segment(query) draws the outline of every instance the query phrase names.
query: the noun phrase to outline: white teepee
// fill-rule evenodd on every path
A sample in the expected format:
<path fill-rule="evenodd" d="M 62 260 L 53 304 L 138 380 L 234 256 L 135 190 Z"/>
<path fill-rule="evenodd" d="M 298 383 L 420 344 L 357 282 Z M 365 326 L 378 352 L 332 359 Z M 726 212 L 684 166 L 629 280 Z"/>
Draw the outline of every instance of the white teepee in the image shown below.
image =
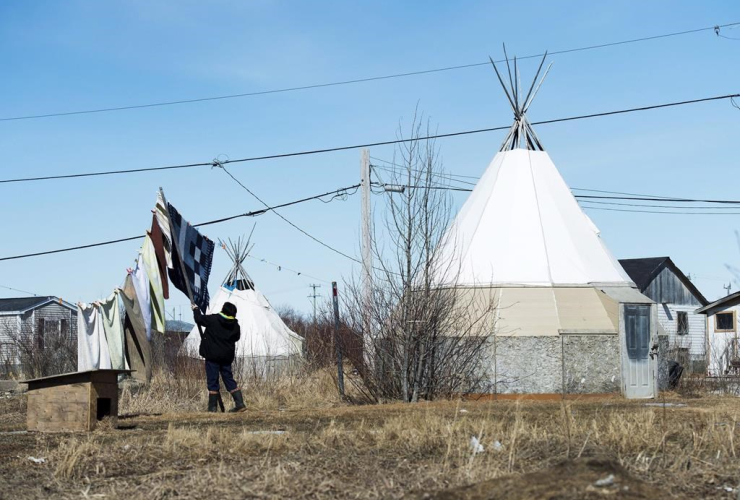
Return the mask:
<path fill-rule="evenodd" d="M 496 70 L 514 112 L 515 120 L 503 144 L 456 217 L 443 240 L 440 257 L 438 283 L 464 286 L 517 285 L 538 286 L 628 283 L 630 279 L 602 242 L 597 228 L 582 210 L 528 122 L 526 112 L 534 97 L 535 78 L 529 91 L 523 100 L 515 78 L 510 92 Z"/>
<path fill-rule="evenodd" d="M 237 357 L 272 359 L 286 358 L 303 354 L 303 339 L 287 327 L 262 293 L 256 289 L 253 282 L 242 266 L 251 248 L 248 240 L 244 244 L 240 238 L 237 242 L 229 242 L 229 246 L 222 243 L 222 247 L 227 251 L 234 264 L 219 290 L 211 300 L 207 313 L 214 314 L 220 312 L 224 302 L 232 302 L 237 308 L 236 316 L 241 330 L 241 337 L 237 345 Z M 200 343 L 200 334 L 196 326 L 188 336 L 183 347 L 189 353 L 197 353 Z"/>

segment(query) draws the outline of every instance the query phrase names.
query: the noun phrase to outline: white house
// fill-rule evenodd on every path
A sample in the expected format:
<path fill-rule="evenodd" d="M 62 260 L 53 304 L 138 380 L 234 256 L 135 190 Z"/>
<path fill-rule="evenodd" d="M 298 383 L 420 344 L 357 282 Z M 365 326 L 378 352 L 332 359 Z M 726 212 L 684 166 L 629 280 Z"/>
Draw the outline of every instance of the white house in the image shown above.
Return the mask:
<path fill-rule="evenodd" d="M 706 315 L 706 323 L 707 337 L 706 344 L 708 364 L 708 376 L 720 376 L 728 374 L 740 374 L 740 355 L 738 339 L 738 310 L 740 310 L 740 291 L 708 304 L 696 310 L 696 313 Z"/>
<path fill-rule="evenodd" d="M 0 298 L 0 376 L 5 376 L 19 368 L 19 364 L 27 364 L 39 354 L 47 350 L 46 360 L 52 362 L 56 359 L 64 356 L 64 352 L 59 352 L 59 344 L 61 340 L 68 339 L 64 345 L 76 346 L 77 324 L 77 307 L 57 297 L 51 296 L 34 296 L 18 298 Z M 55 363 L 59 366 L 64 366 L 64 363 Z M 76 368 L 70 365 L 68 369 L 72 370 Z M 43 371 L 46 367 L 36 367 Z M 23 370 L 30 369 L 24 365 Z"/>
<path fill-rule="evenodd" d="M 697 307 L 707 306 L 708 301 L 692 282 L 673 262 L 669 257 L 655 257 L 651 258 L 623 259 L 619 262 L 641 292 L 658 304 L 658 322 L 669 336 L 669 345 L 668 356 L 694 372 L 705 373 L 707 365 L 706 338 L 706 317 L 696 311 Z"/>

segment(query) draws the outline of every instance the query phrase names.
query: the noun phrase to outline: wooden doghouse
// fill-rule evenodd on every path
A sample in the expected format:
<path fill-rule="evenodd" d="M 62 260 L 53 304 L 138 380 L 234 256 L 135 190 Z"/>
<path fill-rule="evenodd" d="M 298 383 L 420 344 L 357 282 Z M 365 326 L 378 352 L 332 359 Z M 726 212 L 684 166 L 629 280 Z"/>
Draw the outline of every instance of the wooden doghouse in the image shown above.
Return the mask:
<path fill-rule="evenodd" d="M 92 431 L 100 420 L 106 417 L 117 419 L 118 405 L 118 375 L 131 371 L 107 369 L 71 373 L 29 380 L 25 382 L 28 386 L 27 429 L 31 431 L 49 432 Z"/>

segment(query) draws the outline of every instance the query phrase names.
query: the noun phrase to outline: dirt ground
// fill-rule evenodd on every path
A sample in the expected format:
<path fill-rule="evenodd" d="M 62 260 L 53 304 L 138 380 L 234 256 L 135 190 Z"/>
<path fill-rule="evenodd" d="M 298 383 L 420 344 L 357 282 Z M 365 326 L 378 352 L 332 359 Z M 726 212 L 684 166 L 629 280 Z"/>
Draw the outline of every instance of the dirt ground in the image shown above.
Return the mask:
<path fill-rule="evenodd" d="M 195 413 L 123 414 L 115 426 L 105 420 L 97 431 L 87 434 L 46 434 L 25 432 L 25 404 L 23 396 L 0 398 L 0 499 L 53 498 L 367 498 L 454 499 L 699 498 L 738 498 L 740 467 L 738 452 L 740 401 L 736 398 L 667 399 L 671 406 L 663 407 L 615 398 L 577 401 L 458 401 L 360 406 L 341 405 L 314 409 L 252 409 L 239 415 Z M 475 451 L 470 442 L 474 436 L 484 449 Z"/>

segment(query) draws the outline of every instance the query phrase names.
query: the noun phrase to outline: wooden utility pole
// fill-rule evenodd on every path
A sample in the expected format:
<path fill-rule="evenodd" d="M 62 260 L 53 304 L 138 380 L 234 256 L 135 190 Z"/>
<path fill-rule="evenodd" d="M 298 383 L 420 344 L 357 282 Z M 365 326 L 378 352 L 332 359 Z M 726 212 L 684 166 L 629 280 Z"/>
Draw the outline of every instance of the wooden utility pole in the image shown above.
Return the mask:
<path fill-rule="evenodd" d="M 334 280 L 332 283 L 332 297 L 334 316 L 334 342 L 336 354 L 337 374 L 338 387 L 341 398 L 345 396 L 343 369 L 343 362 L 342 343 L 339 338 L 339 318 L 338 291 L 337 284 Z"/>
<path fill-rule="evenodd" d="M 372 306 L 372 270 L 373 266 L 372 245 L 371 182 L 369 149 L 362 149 L 361 154 L 361 201 L 362 261 L 363 313 L 363 356 L 366 367 L 370 368 L 373 364 L 372 353 L 372 318 L 371 314 Z"/>
<path fill-rule="evenodd" d="M 316 293 L 316 289 L 322 286 L 319 284 L 311 284 L 308 286 L 312 288 L 312 294 L 307 297 L 313 300 L 313 320 L 314 330 L 317 326 L 317 309 L 316 300 L 320 295 Z"/>

